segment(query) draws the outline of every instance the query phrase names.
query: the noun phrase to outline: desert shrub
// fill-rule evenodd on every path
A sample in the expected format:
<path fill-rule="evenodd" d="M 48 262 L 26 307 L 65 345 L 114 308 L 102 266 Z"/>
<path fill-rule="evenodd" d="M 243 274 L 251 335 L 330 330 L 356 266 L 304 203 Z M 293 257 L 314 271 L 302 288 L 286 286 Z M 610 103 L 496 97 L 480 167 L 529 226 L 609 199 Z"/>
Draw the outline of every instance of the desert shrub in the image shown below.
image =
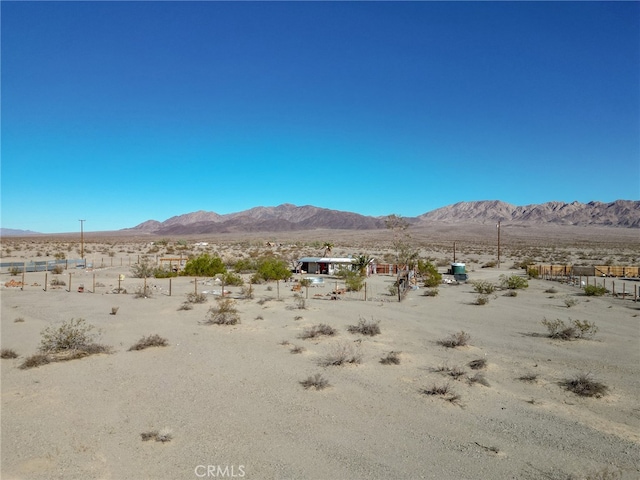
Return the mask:
<path fill-rule="evenodd" d="M 569 324 L 559 319 L 549 321 L 545 318 L 540 322 L 548 329 L 548 336 L 551 338 L 565 340 L 572 340 L 587 337 L 592 337 L 596 334 L 598 330 L 597 326 L 593 322 L 569 319 Z"/>
<path fill-rule="evenodd" d="M 321 390 L 330 386 L 329 382 L 319 373 L 316 374 L 305 379 L 299 383 L 306 389 L 313 388 L 317 390 Z"/>
<path fill-rule="evenodd" d="M 187 262 L 183 271 L 183 275 L 196 276 L 203 276 L 212 277 L 218 274 L 224 274 L 228 271 L 221 258 L 216 256 L 212 256 L 207 253 L 205 253 L 191 259 Z"/>
<path fill-rule="evenodd" d="M 442 275 L 438 271 L 436 267 L 431 262 L 420 259 L 417 264 L 417 270 L 420 275 L 424 278 L 424 287 L 437 287 L 441 283 L 442 279 Z"/>
<path fill-rule="evenodd" d="M 266 281 L 275 280 L 277 281 L 286 279 L 292 276 L 291 270 L 288 265 L 284 260 L 273 257 L 265 257 L 258 261 L 256 276 Z"/>
<path fill-rule="evenodd" d="M 119 307 L 117 306 L 115 306 L 111 308 L 111 313 L 109 314 L 113 315 L 116 315 L 119 309 Z"/>
<path fill-rule="evenodd" d="M 23 317 L 19 317 L 15 319 L 14 318 L 14 323 L 20 323 L 25 322 L 24 318 Z"/>
<path fill-rule="evenodd" d="M 306 309 L 306 302 L 305 297 L 301 295 L 296 293 L 294 296 L 295 308 L 303 310 Z"/>
<path fill-rule="evenodd" d="M 208 299 L 207 298 L 206 294 L 200 293 L 191 292 L 186 295 L 186 302 L 188 303 L 192 303 L 199 304 L 206 303 Z"/>
<path fill-rule="evenodd" d="M 395 283 L 393 284 L 388 286 L 388 289 L 389 295 L 393 296 L 397 296 L 398 294 L 398 287 Z"/>
<path fill-rule="evenodd" d="M 26 358 L 19 368 L 22 369 L 26 369 L 33 368 L 50 363 L 51 363 L 52 359 L 48 354 L 37 353 Z"/>
<path fill-rule="evenodd" d="M 222 297 L 216 299 L 217 305 L 210 308 L 205 319 L 204 324 L 229 325 L 235 325 L 240 323 L 240 316 L 235 306 L 235 302 L 231 299 Z"/>
<path fill-rule="evenodd" d="M 539 276 L 539 272 L 537 268 L 533 268 L 529 267 L 528 269 L 527 267 L 527 276 L 532 279 L 537 279 Z"/>
<path fill-rule="evenodd" d="M 338 333 L 334 328 L 326 324 L 318 324 L 311 327 L 306 327 L 303 331 L 298 337 L 302 339 L 306 339 L 315 338 L 319 336 L 334 336 Z"/>
<path fill-rule="evenodd" d="M 240 295 L 245 299 L 253 299 L 254 297 L 253 290 L 250 283 L 250 285 L 248 286 L 242 286 L 241 288 Z"/>
<path fill-rule="evenodd" d="M 245 273 L 254 272 L 257 268 L 257 264 L 254 260 L 250 259 L 238 259 L 233 266 L 234 271 L 238 273 Z"/>
<path fill-rule="evenodd" d="M 163 268 L 159 267 L 153 269 L 152 274 L 153 277 L 158 279 L 167 278 L 177 277 L 179 272 L 175 271 L 174 271 L 170 268 Z"/>
<path fill-rule="evenodd" d="M 465 374 L 466 373 L 462 367 L 457 366 L 451 368 L 446 372 L 448 376 L 450 376 L 453 378 L 457 380 L 461 377 L 465 375 Z"/>
<path fill-rule="evenodd" d="M 588 285 L 584 287 L 584 292 L 586 296 L 602 296 L 609 292 L 608 291 L 604 286 L 592 285 Z"/>
<path fill-rule="evenodd" d="M 60 251 L 61 252 L 57 252 L 54 254 L 54 258 L 57 260 L 63 260 L 66 258 L 65 253 Z"/>
<path fill-rule="evenodd" d="M 466 346 L 470 339 L 470 335 L 463 331 L 461 331 L 450 335 L 448 338 L 440 340 L 437 343 L 442 346 L 449 348 L 453 348 L 461 346 Z"/>
<path fill-rule="evenodd" d="M 56 278 L 55 278 L 50 281 L 50 285 L 53 286 L 66 286 L 66 282 L 63 280 Z"/>
<path fill-rule="evenodd" d="M 73 318 L 59 325 L 46 327 L 41 333 L 41 343 L 39 349 L 42 353 L 57 352 L 68 350 L 82 350 L 93 344 L 97 334 L 91 333 L 95 327 L 89 324 L 83 318 L 73 319 Z"/>
<path fill-rule="evenodd" d="M 472 370 L 478 370 L 486 368 L 487 364 L 487 360 L 483 358 L 479 358 L 472 361 L 467 364 Z"/>
<path fill-rule="evenodd" d="M 481 294 L 477 296 L 474 302 L 475 305 L 485 305 L 489 303 L 489 296 L 485 294 Z"/>
<path fill-rule="evenodd" d="M 476 292 L 482 294 L 490 294 L 494 292 L 496 288 L 494 284 L 485 280 L 478 280 L 470 282 Z"/>
<path fill-rule="evenodd" d="M 131 268 L 131 273 L 134 278 L 148 278 L 154 276 L 154 272 L 156 268 L 151 259 L 147 257 L 142 257 L 138 263 L 134 264 Z"/>
<path fill-rule="evenodd" d="M 134 293 L 134 298 L 138 299 L 143 298 L 151 298 L 153 295 L 152 290 L 150 286 L 138 285 Z"/>
<path fill-rule="evenodd" d="M 606 394 L 608 390 L 608 387 L 601 383 L 594 380 L 593 379 L 590 373 L 581 373 L 570 379 L 565 380 L 560 384 L 568 390 L 578 395 L 599 398 Z"/>
<path fill-rule="evenodd" d="M 360 318 L 360 319 L 357 325 L 351 325 L 346 328 L 351 333 L 359 333 L 363 335 L 372 336 L 377 335 L 381 333 L 380 326 L 379 328 L 380 321 L 374 321 L 373 319 L 370 321 Z"/>
<path fill-rule="evenodd" d="M 192 310 L 193 308 L 193 304 L 189 303 L 190 302 L 185 301 L 178 307 L 178 311 L 188 310 Z"/>
<path fill-rule="evenodd" d="M 241 276 L 235 273 L 231 272 L 226 272 L 228 273 L 224 274 L 223 279 L 225 285 L 234 286 L 241 286 L 245 283 Z"/>
<path fill-rule="evenodd" d="M 13 266 L 9 268 L 9 272 L 11 276 L 16 276 L 22 273 L 22 269 L 16 266 Z"/>
<path fill-rule="evenodd" d="M 18 354 L 12 349 L 2 348 L 4 349 L 0 349 L 0 358 L 5 359 L 13 359 L 18 357 Z"/>
<path fill-rule="evenodd" d="M 425 395 L 435 396 L 439 396 L 452 403 L 456 403 L 460 400 L 460 396 L 454 393 L 451 389 L 449 383 L 440 385 L 434 384 L 430 387 L 421 389 L 420 392 Z"/>
<path fill-rule="evenodd" d="M 346 364 L 359 364 L 362 360 L 362 355 L 358 347 L 355 347 L 353 343 L 344 342 L 338 343 L 332 346 L 328 354 L 321 358 L 318 364 L 325 367 L 330 366 L 340 366 Z"/>
<path fill-rule="evenodd" d="M 429 288 L 424 291 L 423 296 L 433 297 L 438 296 L 439 292 L 438 288 Z"/>
<path fill-rule="evenodd" d="M 139 341 L 130 347 L 129 350 L 130 351 L 142 350 L 151 347 L 169 346 L 168 340 L 156 334 L 145 337 L 142 337 Z"/>
<path fill-rule="evenodd" d="M 504 275 L 500 275 L 500 285 L 502 288 L 506 288 L 514 290 L 528 288 L 528 283 L 526 279 L 520 276 L 516 275 L 512 275 L 508 276 Z"/>
<path fill-rule="evenodd" d="M 537 381 L 538 375 L 539 374 L 530 373 L 528 373 L 518 377 L 518 380 L 525 382 L 532 383 Z"/>
<path fill-rule="evenodd" d="M 154 440 L 157 442 L 165 443 L 171 441 L 173 437 L 171 430 L 167 428 L 157 431 L 156 430 L 140 433 L 142 441 L 147 441 Z"/>
<path fill-rule="evenodd" d="M 545 293 L 554 294 L 558 293 L 558 290 L 554 287 L 550 287 L 543 292 Z"/>
<path fill-rule="evenodd" d="M 496 261 L 489 261 L 485 263 L 484 263 L 481 268 L 492 268 L 496 267 L 497 263 Z"/>
<path fill-rule="evenodd" d="M 396 365 L 400 364 L 400 358 L 399 356 L 401 352 L 397 351 L 391 351 L 384 356 L 380 359 L 380 363 L 384 365 Z"/>
<path fill-rule="evenodd" d="M 566 298 L 564 301 L 565 304 L 567 308 L 569 308 L 578 304 L 578 302 L 576 299 L 572 298 Z"/>
<path fill-rule="evenodd" d="M 364 286 L 365 281 L 366 277 L 362 276 L 357 272 L 351 272 L 345 277 L 345 284 L 347 291 L 360 291 Z"/>
<path fill-rule="evenodd" d="M 51 270 L 52 273 L 55 274 L 62 274 L 64 270 L 64 268 L 60 265 L 55 265 Z"/>
<path fill-rule="evenodd" d="M 504 295 L 504 296 L 509 297 L 516 297 L 518 294 L 519 293 L 515 290 L 508 290 Z"/>
<path fill-rule="evenodd" d="M 290 353 L 293 354 L 299 354 L 306 350 L 305 349 L 303 346 L 301 346 L 293 345 L 290 350 Z"/>

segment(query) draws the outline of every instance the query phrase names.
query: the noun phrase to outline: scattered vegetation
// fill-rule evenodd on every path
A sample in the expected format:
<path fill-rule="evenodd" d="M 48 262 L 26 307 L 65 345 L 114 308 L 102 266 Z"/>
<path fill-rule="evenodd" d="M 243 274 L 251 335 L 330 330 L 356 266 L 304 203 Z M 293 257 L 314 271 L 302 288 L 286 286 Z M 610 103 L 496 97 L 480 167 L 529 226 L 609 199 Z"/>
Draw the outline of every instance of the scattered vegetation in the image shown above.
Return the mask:
<path fill-rule="evenodd" d="M 151 347 L 169 346 L 168 340 L 156 334 L 145 337 L 143 337 L 136 343 L 129 348 L 129 351 L 142 350 Z"/>
<path fill-rule="evenodd" d="M 559 319 L 550 321 L 545 318 L 540 322 L 547 328 L 549 338 L 564 340 L 573 340 L 588 337 L 592 337 L 597 333 L 598 329 L 594 322 L 575 320 L 570 319 L 568 324 Z"/>
<path fill-rule="evenodd" d="M 320 359 L 319 364 L 322 366 L 340 366 L 346 364 L 359 364 L 362 360 L 362 355 L 359 349 L 353 343 L 344 342 L 338 343 L 332 346 L 329 353 Z"/>
<path fill-rule="evenodd" d="M 202 304 L 207 302 L 207 295 L 203 293 L 199 293 L 191 292 L 186 295 L 186 301 L 187 303 L 198 304 Z"/>
<path fill-rule="evenodd" d="M 64 280 L 56 278 L 54 278 L 50 281 L 50 285 L 53 286 L 66 286 L 66 282 Z"/>
<path fill-rule="evenodd" d="M 323 377 L 321 373 L 316 373 L 315 375 L 311 376 L 304 380 L 299 383 L 306 389 L 313 388 L 317 390 L 321 390 L 330 386 L 328 380 Z"/>
<path fill-rule="evenodd" d="M 318 324 L 311 327 L 306 327 L 303 331 L 298 337 L 302 339 L 306 339 L 315 338 L 319 336 L 334 336 L 338 333 L 334 328 L 326 324 Z"/>
<path fill-rule="evenodd" d="M 580 373 L 574 377 L 566 380 L 561 383 L 566 389 L 578 395 L 583 396 L 600 398 L 607 393 L 608 387 L 601 383 L 594 380 L 590 373 Z"/>
<path fill-rule="evenodd" d="M 157 431 L 156 430 L 140 433 L 142 441 L 147 441 L 154 440 L 157 442 L 165 443 L 171 441 L 173 437 L 171 430 L 167 428 Z"/>
<path fill-rule="evenodd" d="M 229 325 L 235 325 L 240 323 L 240 317 L 235 305 L 235 301 L 228 298 L 222 297 L 216 299 L 217 305 L 210 308 L 205 319 L 204 324 Z"/>
<path fill-rule="evenodd" d="M 377 335 L 381 333 L 380 326 L 379 327 L 380 321 L 374 321 L 373 319 L 370 321 L 360 318 L 360 319 L 357 325 L 351 325 L 346 328 L 351 333 L 359 333 L 363 335 L 369 336 L 373 336 Z"/>
<path fill-rule="evenodd" d="M 450 335 L 448 338 L 440 340 L 436 343 L 447 348 L 453 348 L 461 346 L 466 346 L 470 339 L 470 335 L 463 331 L 461 331 Z"/>
<path fill-rule="evenodd" d="M 518 377 L 518 380 L 525 382 L 532 383 L 536 382 L 538 377 L 538 374 L 530 373 L 528 373 Z"/>
<path fill-rule="evenodd" d="M 460 400 L 460 396 L 454 393 L 451 389 L 449 383 L 440 385 L 434 384 L 430 387 L 421 389 L 420 392 L 425 395 L 435 396 L 439 396 L 452 403 L 456 403 Z"/>
<path fill-rule="evenodd" d="M 43 365 L 50 363 L 54 360 L 47 354 L 38 353 L 33 355 L 26 358 L 19 368 L 24 369 L 34 368 Z"/>
<path fill-rule="evenodd" d="M 400 364 L 400 358 L 399 356 L 401 352 L 397 351 L 391 351 L 388 353 L 380 359 L 380 363 L 384 365 L 396 365 Z"/>

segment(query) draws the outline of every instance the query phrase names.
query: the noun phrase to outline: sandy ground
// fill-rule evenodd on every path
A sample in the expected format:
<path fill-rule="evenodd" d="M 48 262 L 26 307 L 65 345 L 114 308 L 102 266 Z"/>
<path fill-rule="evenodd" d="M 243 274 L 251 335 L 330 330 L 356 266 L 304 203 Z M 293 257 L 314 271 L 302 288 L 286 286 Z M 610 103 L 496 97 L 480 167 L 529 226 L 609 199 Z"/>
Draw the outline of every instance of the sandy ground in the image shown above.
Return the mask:
<path fill-rule="evenodd" d="M 168 296 L 168 280 L 149 281 L 155 288 L 152 298 L 136 298 L 130 293 L 143 284 L 124 265 L 89 271 L 73 271 L 71 286 L 44 289 L 44 273 L 26 273 L 26 288 L 0 288 L 2 348 L 12 348 L 21 356 L 1 361 L 1 473 L 3 479 L 76 479 L 303 478 L 317 479 L 422 478 L 453 479 L 549 479 L 584 478 L 607 469 L 625 479 L 640 479 L 640 302 L 608 297 L 586 298 L 577 287 L 536 279 L 512 298 L 497 290 L 487 305 L 475 305 L 476 294 L 470 284 L 440 286 L 438 297 L 425 297 L 423 288 L 410 292 L 401 304 L 386 292 L 394 278 L 381 275 L 368 278 L 368 301 L 353 293 L 337 301 L 326 300 L 334 279 L 323 288 L 310 289 L 304 310 L 299 308 L 290 287 L 281 282 L 279 300 L 275 283 L 256 286 L 253 299 L 236 298 L 241 323 L 234 326 L 202 325 L 208 309 L 216 303 L 215 296 L 187 311 L 177 310 L 195 288 L 192 278 L 172 279 L 172 295 Z M 23 370 L 18 366 L 38 349 L 42 329 L 73 318 L 83 318 L 102 331 L 99 342 L 113 347 L 115 352 Z M 594 321 L 599 329 L 594 338 L 567 342 L 548 338 L 542 319 Z M 580 397 L 559 385 L 581 371 L 610 387 L 602 398 Z M 348 343 L 362 353 L 362 364 L 324 367 L 317 363 L 338 343 Z M 298 339 L 305 328 L 324 322 L 339 330 L 336 338 Z M 369 338 L 346 330 L 361 318 L 380 321 L 381 334 Z M 170 346 L 127 351 L 141 337 L 153 334 L 167 338 Z M 461 398 L 457 403 L 421 393 L 421 389 L 446 384 Z M 480 358 L 487 360 L 486 385 L 466 381 L 474 372 L 466 364 Z M 447 349 L 437 342 L 462 329 L 470 335 L 469 346 Z M 470 278 L 497 282 L 500 274 L 514 274 L 506 267 L 475 270 Z M 320 372 L 332 385 L 324 390 L 304 389 L 299 382 Z M 141 433 L 169 428 L 173 438 L 167 443 L 141 440 Z M 390 351 L 400 351 L 400 365 L 382 365 L 379 359 Z M 444 366 L 466 371 L 457 381 L 438 369 Z M 119 274 L 127 275 L 122 285 L 130 294 L 113 294 Z M 205 279 L 199 279 L 198 292 L 220 289 Z M 301 354 L 291 354 L 292 345 L 306 347 Z M 525 375 L 537 375 L 534 382 L 518 380 Z M 232 287 L 230 297 L 239 297 L 240 287 Z M 576 299 L 577 305 L 567 308 L 565 299 Z M 2 275 L 2 283 L 19 278 Z M 68 271 L 58 276 L 69 284 Z M 82 282 L 87 292 L 76 292 Z M 99 286 L 92 292 L 94 275 Z"/>

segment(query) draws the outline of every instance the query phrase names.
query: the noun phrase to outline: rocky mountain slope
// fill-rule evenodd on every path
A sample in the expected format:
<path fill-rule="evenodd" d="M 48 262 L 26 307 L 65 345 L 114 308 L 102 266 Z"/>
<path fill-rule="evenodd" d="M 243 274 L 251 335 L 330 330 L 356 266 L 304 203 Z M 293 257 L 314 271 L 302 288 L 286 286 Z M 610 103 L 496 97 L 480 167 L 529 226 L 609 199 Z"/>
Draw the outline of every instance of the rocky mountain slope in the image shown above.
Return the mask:
<path fill-rule="evenodd" d="M 366 216 L 355 213 L 308 206 L 297 206 L 289 204 L 283 204 L 275 207 L 256 207 L 245 211 L 222 215 L 212 212 L 200 211 L 172 217 L 162 222 L 150 220 L 125 230 L 162 235 L 176 235 L 237 232 L 276 232 L 321 229 L 366 230 L 385 229 L 385 218 Z M 611 203 L 594 202 L 584 203 L 550 202 L 536 205 L 516 206 L 500 201 L 484 201 L 462 202 L 428 212 L 417 217 L 405 218 L 410 224 L 426 226 L 433 223 L 472 223 L 503 222 L 529 224 L 592 225 L 640 228 L 640 201 L 619 200 Z"/>

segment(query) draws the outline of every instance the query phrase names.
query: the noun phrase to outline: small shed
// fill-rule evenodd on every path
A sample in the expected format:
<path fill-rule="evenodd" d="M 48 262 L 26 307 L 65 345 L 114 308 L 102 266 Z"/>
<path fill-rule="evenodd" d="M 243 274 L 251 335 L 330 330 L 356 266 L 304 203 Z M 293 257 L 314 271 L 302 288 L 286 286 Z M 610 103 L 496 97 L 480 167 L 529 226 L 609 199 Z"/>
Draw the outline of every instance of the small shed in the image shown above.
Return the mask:
<path fill-rule="evenodd" d="M 298 271 L 314 274 L 323 274 L 334 275 L 339 269 L 347 267 L 350 269 L 354 262 L 354 259 L 350 257 L 304 257 L 298 260 Z"/>

